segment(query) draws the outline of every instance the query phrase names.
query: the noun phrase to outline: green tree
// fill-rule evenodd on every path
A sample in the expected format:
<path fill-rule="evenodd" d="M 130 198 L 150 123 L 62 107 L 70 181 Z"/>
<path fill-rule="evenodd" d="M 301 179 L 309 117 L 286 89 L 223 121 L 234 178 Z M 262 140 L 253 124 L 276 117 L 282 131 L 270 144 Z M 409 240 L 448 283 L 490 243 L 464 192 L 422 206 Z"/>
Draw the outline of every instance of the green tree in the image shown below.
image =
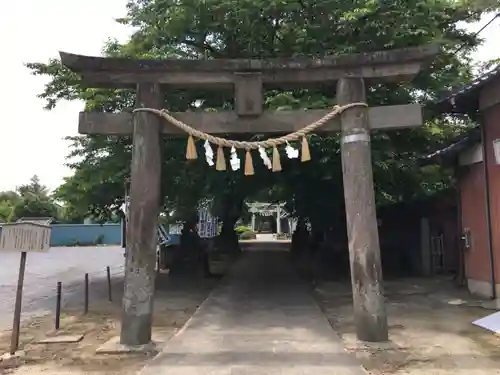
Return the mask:
<path fill-rule="evenodd" d="M 5 191 L 0 193 L 0 222 L 8 222 L 11 218 L 14 206 L 21 198 L 16 192 L 12 191 Z"/>
<path fill-rule="evenodd" d="M 500 58 L 495 58 L 497 59 L 494 59 L 479 63 L 478 67 L 479 74 L 483 74 L 486 73 L 496 67 L 500 66 Z"/>
<path fill-rule="evenodd" d="M 27 195 L 29 196 L 22 197 L 21 200 L 14 204 L 10 219 L 10 221 L 14 221 L 23 217 L 28 217 L 32 218 L 37 217 L 47 217 L 58 218 L 58 207 L 49 199 L 43 199 L 43 198 L 31 195 Z"/>
<path fill-rule="evenodd" d="M 31 178 L 29 183 L 24 185 L 18 186 L 16 190 L 17 190 L 18 194 L 22 197 L 34 196 L 40 198 L 44 198 L 48 197 L 48 190 L 46 186 L 42 185 L 38 176 L 36 174 Z"/>
<path fill-rule="evenodd" d="M 255 58 L 334 55 L 415 46 L 431 42 L 440 43 L 443 52 L 411 82 L 406 84 L 374 84 L 367 97 L 369 105 L 385 105 L 415 102 L 430 104 L 449 88 L 458 86 L 471 79 L 470 52 L 480 44 L 481 38 L 457 27 L 458 21 L 477 21 L 484 11 L 498 10 L 500 6 L 497 2 L 408 0 L 383 1 L 363 0 L 342 3 L 334 0 L 135 0 L 128 3 L 126 16 L 117 21 L 137 29 L 125 45 L 112 40 L 103 49 L 103 55 L 137 58 Z M 313 161 L 303 164 L 294 160 L 284 160 L 283 173 L 271 174 L 256 162 L 256 175 L 249 180 L 240 173 L 216 173 L 202 162 L 189 163 L 184 160 L 185 140 L 165 138 L 163 142 L 162 193 L 166 210 L 190 211 L 201 198 L 213 198 L 216 212 L 228 216 L 247 197 L 254 195 L 271 185 L 280 186 L 274 192 L 273 199 L 287 200 L 291 211 L 322 226 L 335 225 L 342 216 L 342 189 L 338 137 L 333 135 L 326 137 L 312 136 L 310 144 Z M 425 114 L 426 125 L 418 129 L 376 134 L 373 138 L 373 154 L 377 199 L 379 204 L 413 198 L 433 192 L 449 185 L 449 178 L 439 169 L 421 170 L 415 161 L 420 156 L 463 129 L 447 119 L 439 118 L 428 104 Z M 99 136 L 73 136 L 72 155 L 81 159 L 71 164 L 76 173 L 58 189 L 57 196 L 81 213 L 87 210 L 103 215 L 112 211 L 123 201 L 123 182 L 129 175 L 131 139 Z M 64 69 L 55 58 L 46 63 L 29 63 L 29 67 L 35 75 L 48 75 L 51 79 L 40 97 L 46 100 L 47 108 L 53 108 L 60 99 L 85 99 L 87 109 L 110 112 L 122 110 L 134 106 L 134 96 L 127 90 L 86 89 L 79 85 L 78 77 Z M 265 91 L 266 108 L 324 108 L 334 103 L 335 91 L 330 88 L 284 91 Z M 164 105 L 173 111 L 196 110 L 196 102 L 201 104 L 200 111 L 232 107 L 232 93 L 217 93 L 200 90 L 168 90 Z"/>
<path fill-rule="evenodd" d="M 39 178 L 36 175 L 31 178 L 29 183 L 17 187 L 15 192 L 10 191 L 4 192 L 0 192 L 0 221 L 15 221 L 22 217 L 49 217 L 58 218 L 60 215 L 60 208 L 52 199 L 49 194 L 48 188 L 41 183 Z"/>

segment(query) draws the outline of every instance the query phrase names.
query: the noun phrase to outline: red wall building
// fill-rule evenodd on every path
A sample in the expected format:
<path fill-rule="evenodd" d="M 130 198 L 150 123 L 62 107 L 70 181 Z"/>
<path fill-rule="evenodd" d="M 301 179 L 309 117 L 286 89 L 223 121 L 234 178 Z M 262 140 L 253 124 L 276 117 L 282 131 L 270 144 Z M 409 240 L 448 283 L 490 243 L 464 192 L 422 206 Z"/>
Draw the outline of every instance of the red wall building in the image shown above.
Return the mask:
<path fill-rule="evenodd" d="M 463 254 L 465 276 L 469 290 L 475 294 L 496 298 L 500 297 L 500 65 L 498 67 L 440 103 L 439 108 L 443 113 L 465 115 L 477 122 L 479 126 L 471 131 L 466 136 L 444 149 L 429 156 L 432 161 L 453 165 L 457 175 L 459 195 L 459 218 L 462 234 L 461 247 Z"/>

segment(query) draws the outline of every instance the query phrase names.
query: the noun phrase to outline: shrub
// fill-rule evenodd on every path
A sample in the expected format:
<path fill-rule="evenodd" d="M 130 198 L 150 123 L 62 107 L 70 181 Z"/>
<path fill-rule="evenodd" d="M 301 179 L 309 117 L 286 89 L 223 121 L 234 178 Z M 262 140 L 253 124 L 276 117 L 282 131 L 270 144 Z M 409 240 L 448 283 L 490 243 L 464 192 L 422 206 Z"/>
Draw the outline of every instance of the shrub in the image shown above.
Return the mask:
<path fill-rule="evenodd" d="M 276 236 L 278 238 L 276 239 L 283 240 L 290 239 L 290 234 L 286 233 L 281 233 Z"/>
<path fill-rule="evenodd" d="M 104 234 L 100 233 L 102 234 L 99 234 L 96 238 L 94 242 L 95 245 L 100 245 L 104 244 L 104 240 L 105 238 Z"/>
<path fill-rule="evenodd" d="M 236 234 L 239 236 L 244 233 L 248 232 L 252 232 L 252 231 L 249 227 L 245 226 L 237 226 L 235 229 Z"/>
<path fill-rule="evenodd" d="M 239 235 L 239 239 L 244 240 L 256 239 L 256 233 L 250 230 L 244 232 Z"/>

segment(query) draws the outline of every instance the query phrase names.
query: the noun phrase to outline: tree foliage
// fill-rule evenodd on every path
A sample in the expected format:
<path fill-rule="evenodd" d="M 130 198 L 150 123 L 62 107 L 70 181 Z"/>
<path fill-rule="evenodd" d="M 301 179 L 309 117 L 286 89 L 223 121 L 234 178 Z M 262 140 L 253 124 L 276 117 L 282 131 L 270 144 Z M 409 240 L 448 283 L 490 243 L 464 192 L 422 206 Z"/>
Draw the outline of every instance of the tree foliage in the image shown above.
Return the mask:
<path fill-rule="evenodd" d="M 10 222 L 15 221 L 23 217 L 51 217 L 57 219 L 61 216 L 60 207 L 54 201 L 50 195 L 47 187 L 40 183 L 38 176 L 34 175 L 28 183 L 17 187 L 15 191 L 10 191 L 0 192 L 0 222 Z"/>
<path fill-rule="evenodd" d="M 425 106 L 425 125 L 419 129 L 374 133 L 372 145 L 377 199 L 379 204 L 410 199 L 442 189 L 449 184 L 449 177 L 439 169 L 421 169 L 416 162 L 420 156 L 460 131 L 459 127 L 433 112 L 431 103 L 449 88 L 458 86 L 471 79 L 470 52 L 481 43 L 481 38 L 457 27 L 458 21 L 477 21 L 484 11 L 499 10 L 496 2 L 464 0 L 395 0 L 391 1 L 359 0 L 347 2 L 327 0 L 136 0 L 128 3 L 126 15 L 117 21 L 136 29 L 129 41 L 123 44 L 111 39 L 103 48 L 104 56 L 122 56 L 134 58 L 257 58 L 335 55 L 416 46 L 432 42 L 441 44 L 442 53 L 410 83 L 378 83 L 370 86 L 367 100 L 370 105 L 386 105 L 419 102 Z M 294 160 L 283 160 L 283 173 L 273 174 L 256 162 L 256 175 L 246 179 L 241 172 L 218 173 L 201 162 L 189 163 L 184 160 L 185 139 L 164 138 L 162 144 L 162 194 L 166 210 L 188 211 L 202 198 L 213 199 L 215 211 L 223 216 L 241 208 L 242 200 L 257 194 L 276 200 L 287 200 L 290 210 L 297 215 L 328 226 L 343 215 L 342 184 L 338 136 L 333 135 L 326 137 L 312 136 L 310 144 L 313 161 L 303 164 Z M 71 165 L 75 172 L 57 191 L 57 197 L 78 212 L 91 211 L 100 215 L 107 215 L 123 202 L 124 183 L 130 174 L 131 140 L 126 137 L 78 136 L 72 138 Z M 52 78 L 39 97 L 46 100 L 46 107 L 51 109 L 62 99 L 83 99 L 88 110 L 115 112 L 134 106 L 134 94 L 126 90 L 85 89 L 78 83 L 78 77 L 61 66 L 58 60 L 26 64 L 35 75 L 46 75 Z M 265 106 L 269 109 L 325 108 L 335 103 L 335 87 L 284 91 L 269 90 L 265 92 Z M 173 111 L 226 109 L 232 107 L 232 93 L 201 90 L 169 90 L 165 95 L 165 106 Z"/>

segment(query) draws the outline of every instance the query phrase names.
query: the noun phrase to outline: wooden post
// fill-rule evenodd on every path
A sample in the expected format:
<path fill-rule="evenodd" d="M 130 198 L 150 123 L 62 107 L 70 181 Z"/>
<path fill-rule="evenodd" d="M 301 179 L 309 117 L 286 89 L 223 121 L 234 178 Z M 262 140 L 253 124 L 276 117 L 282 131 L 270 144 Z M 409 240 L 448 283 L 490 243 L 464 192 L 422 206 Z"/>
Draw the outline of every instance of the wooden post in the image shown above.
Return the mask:
<path fill-rule="evenodd" d="M 88 273 L 85 273 L 84 280 L 84 314 L 87 314 L 89 309 L 89 277 Z"/>
<path fill-rule="evenodd" d="M 19 346 L 20 323 L 21 319 L 22 297 L 23 288 L 25 271 L 27 254 L 25 251 L 21 252 L 19 270 L 17 287 L 16 294 L 15 306 L 11 339 L 10 354 L 14 355 Z"/>
<path fill-rule="evenodd" d="M 135 114 L 134 123 L 130 189 L 130 202 L 128 214 L 126 250 L 126 259 L 120 343 L 124 345 L 143 345 L 149 343 L 151 338 L 155 276 L 157 237 L 157 220 L 159 212 L 160 200 L 161 161 L 160 148 L 160 118 L 152 114 L 143 112 Z M 137 87 L 137 107 L 145 107 L 162 108 L 163 98 L 159 85 L 151 83 L 139 83 Z"/>
<path fill-rule="evenodd" d="M 57 282 L 56 293 L 56 304 L 55 323 L 55 330 L 59 330 L 60 326 L 61 303 L 62 295 L 62 284 L 61 282 Z"/>
<path fill-rule="evenodd" d="M 359 107 L 350 109 L 343 113 L 341 117 L 341 147 L 343 178 L 350 260 L 354 313 L 357 336 L 359 340 L 373 342 L 388 341 L 388 330 L 386 310 L 383 292 L 381 263 L 373 181 L 370 142 L 370 131 L 367 114 L 368 108 Z M 337 97 L 338 105 L 343 105 L 354 102 L 365 102 L 366 98 L 364 82 L 362 78 L 346 78 L 339 80 L 337 86 Z"/>
<path fill-rule="evenodd" d="M 111 273 L 110 268 L 108 265 L 106 268 L 107 277 L 108 291 L 108 299 L 111 303 L 112 301 L 112 290 Z"/>

